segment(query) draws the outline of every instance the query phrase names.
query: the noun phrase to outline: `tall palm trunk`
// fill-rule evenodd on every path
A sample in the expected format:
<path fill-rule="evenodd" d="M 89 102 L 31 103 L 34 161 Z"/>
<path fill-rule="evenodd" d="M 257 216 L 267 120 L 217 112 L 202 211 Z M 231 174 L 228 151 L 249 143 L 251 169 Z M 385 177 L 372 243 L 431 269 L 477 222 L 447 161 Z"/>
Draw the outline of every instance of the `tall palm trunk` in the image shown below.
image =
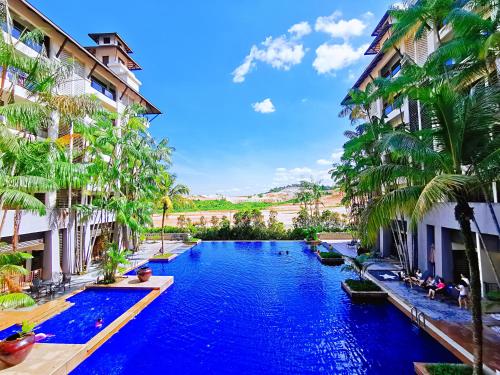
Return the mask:
<path fill-rule="evenodd" d="M 18 244 L 19 240 L 19 234 L 21 218 L 21 210 L 17 209 L 15 210 L 13 228 L 12 250 L 13 252 L 17 251 Z"/>
<path fill-rule="evenodd" d="M 473 209 L 468 203 L 467 199 L 462 196 L 457 198 L 457 204 L 455 208 L 455 217 L 460 226 L 465 243 L 465 251 L 469 267 L 470 277 L 470 287 L 473 339 L 473 353 L 474 357 L 473 366 L 473 374 L 479 375 L 483 373 L 483 328 L 482 317 L 481 294 L 481 286 L 478 254 L 474 243 L 473 234 L 471 228 L 471 221 L 474 217 Z"/>
<path fill-rule="evenodd" d="M 161 233 L 161 249 L 160 251 L 162 255 L 164 252 L 164 227 L 165 217 L 167 209 L 167 205 L 165 204 L 163 204 L 162 216 Z"/>

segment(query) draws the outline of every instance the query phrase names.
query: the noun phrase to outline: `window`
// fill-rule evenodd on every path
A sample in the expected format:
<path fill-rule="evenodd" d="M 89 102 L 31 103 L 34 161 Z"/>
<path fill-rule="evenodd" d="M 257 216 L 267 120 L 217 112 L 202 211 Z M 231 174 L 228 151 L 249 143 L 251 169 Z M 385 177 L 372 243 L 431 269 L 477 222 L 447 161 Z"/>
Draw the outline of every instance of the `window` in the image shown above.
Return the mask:
<path fill-rule="evenodd" d="M 398 60 L 397 62 L 393 64 L 390 68 L 387 68 L 387 67 L 382 70 L 381 76 L 384 78 L 393 78 L 401 69 L 401 62 Z"/>
<path fill-rule="evenodd" d="M 48 50 L 50 41 L 48 37 L 44 37 L 42 41 L 32 40 L 25 40 L 23 43 L 37 52 L 40 53 L 45 45 L 48 52 Z M 11 33 L 12 37 L 18 39 L 24 34 L 30 31 L 30 29 L 19 22 L 13 19 L 12 24 L 12 28 Z M 4 23 L 2 23 L 2 29 L 7 32 L 7 25 Z"/>
<path fill-rule="evenodd" d="M 401 103 L 399 102 L 400 98 L 400 94 L 396 95 L 391 103 L 388 102 L 384 103 L 384 105 L 383 109 L 384 115 L 388 116 L 391 112 L 397 108 L 399 108 L 399 106 Z"/>
<path fill-rule="evenodd" d="M 94 89 L 110 99 L 111 99 L 116 102 L 116 90 L 110 85 L 108 85 L 104 83 L 100 80 L 93 76 L 91 78 L 91 85 Z"/>
<path fill-rule="evenodd" d="M 118 58 L 119 63 L 122 63 L 120 64 L 125 65 L 124 61 L 120 58 Z"/>
<path fill-rule="evenodd" d="M 109 62 L 109 56 L 102 56 L 102 60 L 103 64 L 107 66 Z"/>
<path fill-rule="evenodd" d="M 110 41 L 110 37 L 103 37 L 103 43 L 106 44 L 110 44 L 111 40 Z"/>

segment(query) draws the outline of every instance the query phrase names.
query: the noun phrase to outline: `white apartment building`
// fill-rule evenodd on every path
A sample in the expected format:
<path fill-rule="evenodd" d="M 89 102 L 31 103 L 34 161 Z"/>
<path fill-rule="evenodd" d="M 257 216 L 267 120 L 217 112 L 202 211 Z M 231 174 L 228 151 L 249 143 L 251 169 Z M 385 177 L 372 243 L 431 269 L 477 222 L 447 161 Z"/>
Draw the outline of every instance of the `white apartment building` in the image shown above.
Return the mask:
<path fill-rule="evenodd" d="M 132 50 L 116 32 L 98 33 L 88 34 L 95 45 L 84 47 L 29 3 L 23 0 L 9 0 L 8 4 L 13 22 L 12 37 L 14 41 L 26 30 L 39 29 L 46 35 L 42 44 L 30 43 L 18 43 L 17 48 L 26 55 L 36 57 L 43 48 L 48 59 L 70 61 L 73 66 L 72 76 L 58 90 L 60 94 L 70 95 L 95 94 L 106 109 L 112 112 L 122 113 L 127 106 L 136 103 L 143 106 L 147 115 L 160 115 L 160 111 L 139 92 L 141 84 L 133 72 L 142 69 L 131 56 Z M 79 225 L 74 232 L 68 234 L 67 201 L 67 190 L 42 194 L 38 194 L 38 198 L 46 203 L 47 209 L 47 216 L 41 216 L 23 211 L 19 234 L 19 250 L 32 253 L 33 259 L 28 262 L 27 267 L 33 274 L 40 275 L 45 279 L 50 279 L 55 272 L 73 273 L 74 269 L 75 247 L 79 246 L 92 252 L 100 245 L 97 239 L 93 250 L 90 245 L 92 238 L 101 236 L 95 224 L 97 218 L 91 219 L 83 225 Z M 13 231 L 14 211 L 8 209 L 0 240 L 8 244 L 12 241 Z M 54 113 L 53 122 L 43 136 L 54 139 L 61 137 L 68 133 L 68 128 L 59 125 L 58 115 Z M 28 100 L 29 92 L 23 85 L 23 80 L 18 78 L 16 82 L 9 82 L 17 85 L 15 91 L 16 101 Z M 75 200 L 75 203 L 87 198 L 81 194 Z M 108 225 L 113 225 L 113 217 L 108 217 Z M 3 24 L 3 34 L 7 29 Z M 90 253 L 88 259 L 93 258 Z"/>
<path fill-rule="evenodd" d="M 429 270 L 449 281 L 458 281 L 461 273 L 468 274 L 468 269 L 463 241 L 458 223 L 454 215 L 454 204 L 444 204 L 428 214 L 418 227 L 416 234 L 408 230 L 408 221 L 400 222 L 399 228 L 403 228 L 402 235 L 406 240 L 413 265 L 423 271 Z M 400 74 L 402 58 L 411 58 L 416 64 L 423 65 L 429 56 L 439 45 L 434 32 L 428 32 L 426 36 L 418 40 L 407 39 L 401 45 L 386 52 L 382 50 L 382 45 L 389 38 L 391 27 L 391 17 L 388 11 L 378 23 L 372 34 L 374 39 L 365 54 L 375 56 L 355 83 L 353 89 L 365 90 L 368 84 L 378 77 L 392 78 Z M 472 203 L 479 230 L 472 224 L 472 228 L 476 235 L 476 244 L 480 260 L 481 279 L 484 293 L 498 288 L 495 277 L 500 271 L 500 234 L 494 221 L 493 212 L 500 221 L 500 206 L 497 187 L 498 183 L 494 183 L 490 190 L 490 207 L 481 196 Z M 385 117 L 386 121 L 395 127 L 403 123 L 413 131 L 423 129 L 430 126 L 418 102 L 405 98 L 401 107 L 397 108 L 380 98 L 372 104 L 371 115 L 380 118 Z M 378 242 L 378 248 L 383 256 L 398 256 L 391 229 L 381 229 Z M 449 26 L 444 26 L 439 32 L 442 42 L 450 39 L 453 33 Z M 349 95 L 347 95 L 341 104 L 348 104 Z"/>

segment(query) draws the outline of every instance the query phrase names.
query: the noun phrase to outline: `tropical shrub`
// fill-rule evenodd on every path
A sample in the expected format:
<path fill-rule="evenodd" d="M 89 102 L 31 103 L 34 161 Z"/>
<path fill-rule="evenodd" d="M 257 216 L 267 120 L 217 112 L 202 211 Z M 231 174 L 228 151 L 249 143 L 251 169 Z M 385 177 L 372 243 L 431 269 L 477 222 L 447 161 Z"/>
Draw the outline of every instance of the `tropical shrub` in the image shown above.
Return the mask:
<path fill-rule="evenodd" d="M 0 253 L 0 285 L 7 285 L 7 292 L 0 294 L 0 309 L 11 308 L 17 308 L 31 306 L 35 304 L 35 301 L 28 295 L 22 292 L 22 289 L 15 279 L 17 276 L 28 274 L 28 271 L 21 265 L 25 260 L 33 258 L 31 254 L 19 252 L 10 252 L 6 253 Z"/>
<path fill-rule="evenodd" d="M 128 250 L 122 249 L 119 248 L 117 243 L 111 243 L 106 250 L 103 255 L 101 262 L 101 272 L 103 276 L 102 284 L 110 284 L 116 282 L 116 275 L 118 271 L 124 271 L 124 266 L 130 263 L 126 257 L 132 253 Z"/>
<path fill-rule="evenodd" d="M 430 364 L 426 366 L 427 371 L 432 375 L 472 375 L 473 372 L 471 367 L 469 366 L 458 364 Z"/>
<path fill-rule="evenodd" d="M 487 293 L 486 296 L 489 300 L 496 301 L 500 301 L 500 291 L 491 291 Z"/>
<path fill-rule="evenodd" d="M 334 258 L 332 259 L 342 258 L 342 255 L 338 253 L 334 252 L 320 252 L 320 254 L 321 258 L 330 259 Z"/>

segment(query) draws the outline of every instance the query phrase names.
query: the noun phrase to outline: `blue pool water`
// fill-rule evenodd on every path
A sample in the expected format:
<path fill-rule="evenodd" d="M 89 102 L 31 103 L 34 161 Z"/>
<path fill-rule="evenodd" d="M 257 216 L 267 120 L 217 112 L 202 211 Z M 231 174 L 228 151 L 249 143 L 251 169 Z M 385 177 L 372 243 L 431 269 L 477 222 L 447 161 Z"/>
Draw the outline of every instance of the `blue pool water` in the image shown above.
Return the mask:
<path fill-rule="evenodd" d="M 408 318 L 389 303 L 375 304 L 352 303 L 340 287 L 340 281 L 349 276 L 338 267 L 323 266 L 302 242 L 204 242 L 169 263 L 149 263 L 155 275 L 174 275 L 174 285 L 154 301 L 76 369 L 72 374 L 292 374 L 413 374 L 413 361 L 457 361 L 453 355 L 424 332 L 412 325 Z"/>
<path fill-rule="evenodd" d="M 149 290 L 141 290 L 93 289 L 87 289 L 67 299 L 74 305 L 48 320 L 44 322 L 36 328 L 36 333 L 41 332 L 55 335 L 44 340 L 43 343 L 78 344 L 83 344 L 88 341 L 100 331 L 149 293 Z M 19 330 L 19 327 L 14 326 L 0 332 L 0 340 Z M 100 329 L 95 327 L 95 323 L 98 318 L 103 318 L 103 325 Z"/>

